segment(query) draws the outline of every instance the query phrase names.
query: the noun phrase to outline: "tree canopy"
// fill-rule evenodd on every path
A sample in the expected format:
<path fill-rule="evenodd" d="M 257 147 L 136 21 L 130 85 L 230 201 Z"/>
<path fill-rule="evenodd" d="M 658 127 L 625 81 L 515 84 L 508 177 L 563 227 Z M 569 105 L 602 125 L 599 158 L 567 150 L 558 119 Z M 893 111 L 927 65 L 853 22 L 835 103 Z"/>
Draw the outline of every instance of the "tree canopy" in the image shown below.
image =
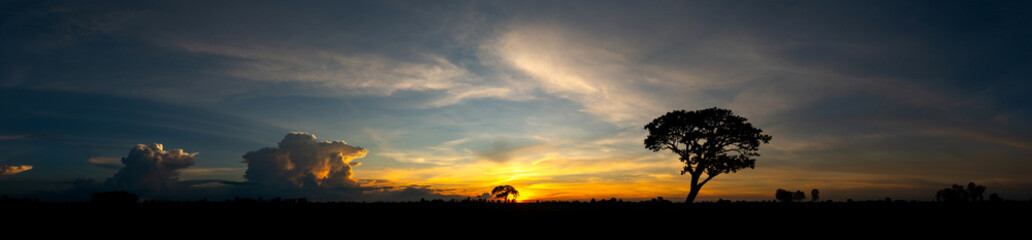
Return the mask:
<path fill-rule="evenodd" d="M 680 156 L 680 161 L 686 164 L 680 174 L 688 174 L 692 177 L 689 194 L 685 202 L 693 202 L 700 188 L 715 176 L 725 173 L 732 173 L 745 168 L 754 168 L 756 160 L 751 157 L 759 156 L 758 150 L 761 143 L 768 143 L 773 137 L 762 134 L 762 130 L 755 128 L 743 117 L 735 115 L 729 110 L 718 108 L 709 108 L 701 110 L 690 111 L 680 110 L 669 112 L 655 119 L 644 127 L 649 133 L 644 142 L 647 149 L 654 151 L 668 149 Z M 701 179 L 702 173 L 706 173 L 706 179 Z"/>
<path fill-rule="evenodd" d="M 970 181 L 966 189 L 963 186 L 955 184 L 948 188 L 940 190 L 936 193 L 936 198 L 938 201 L 953 202 L 981 201 L 984 200 L 983 195 L 986 189 L 985 186 L 978 185 Z"/>
<path fill-rule="evenodd" d="M 515 188 L 510 185 L 504 185 L 500 186 L 496 186 L 490 193 L 496 198 L 500 198 L 507 202 L 511 202 L 509 201 L 515 202 L 516 198 L 519 196 L 519 192 Z M 510 201 L 510 195 L 512 198 Z"/>

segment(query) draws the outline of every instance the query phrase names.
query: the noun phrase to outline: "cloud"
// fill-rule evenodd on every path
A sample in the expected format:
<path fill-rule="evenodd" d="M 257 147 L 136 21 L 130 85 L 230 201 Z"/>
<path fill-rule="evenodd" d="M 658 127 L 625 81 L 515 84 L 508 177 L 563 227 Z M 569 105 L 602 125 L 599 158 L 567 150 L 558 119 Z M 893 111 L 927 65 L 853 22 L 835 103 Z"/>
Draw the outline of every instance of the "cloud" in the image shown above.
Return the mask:
<path fill-rule="evenodd" d="M 242 170 L 243 169 L 233 168 L 193 168 L 189 169 L 185 169 L 181 172 L 185 174 L 200 175 L 211 175 L 216 174 L 222 172 L 234 172 Z"/>
<path fill-rule="evenodd" d="M 195 162 L 195 155 L 198 153 L 186 153 L 182 149 L 164 150 L 162 144 L 155 143 L 150 145 L 139 144 L 130 151 L 128 156 L 122 158 L 123 167 L 113 177 L 106 180 L 105 185 L 108 187 L 131 190 L 138 190 L 158 192 L 175 187 L 178 182 L 178 177 L 181 170 L 192 166 Z"/>
<path fill-rule="evenodd" d="M 246 153 L 243 157 L 248 166 L 245 176 L 249 184 L 234 184 L 234 195 L 254 197 L 302 197 L 315 200 L 328 201 L 417 201 L 421 199 L 459 199 L 467 196 L 454 195 L 455 189 L 445 189 L 425 184 L 414 184 L 407 182 L 396 182 L 391 179 L 358 179 L 353 177 L 352 168 L 360 164 L 353 159 L 364 158 L 368 153 L 368 149 L 349 145 L 343 141 L 317 141 L 315 134 L 296 132 L 286 135 L 276 148 L 264 148 Z M 448 144 L 460 144 L 463 140 L 457 140 Z"/>
<path fill-rule="evenodd" d="M 348 145 L 345 141 L 317 142 L 314 134 L 294 132 L 286 135 L 276 148 L 264 148 L 246 153 L 243 157 L 248 166 L 244 177 L 250 181 L 265 186 L 277 188 L 308 188 L 331 187 L 358 187 L 358 181 L 352 177 L 352 167 L 360 165 L 352 160 L 366 156 L 368 152 L 365 148 Z"/>
<path fill-rule="evenodd" d="M 396 186 L 373 191 L 367 191 L 363 197 L 363 199 L 367 199 L 373 201 L 413 201 L 439 199 L 462 199 L 467 197 L 464 196 L 448 194 L 447 189 L 442 189 L 429 185 L 407 185 L 405 186 Z"/>
<path fill-rule="evenodd" d="M 34 167 L 30 165 L 8 165 L 0 164 L 0 176 L 12 175 L 20 173 L 26 171 L 30 170 Z"/>
<path fill-rule="evenodd" d="M 177 47 L 190 52 L 217 55 L 236 60 L 229 62 L 230 68 L 222 72 L 229 76 L 256 81 L 279 82 L 315 82 L 357 93 L 380 95 L 389 95 L 396 91 L 410 90 L 417 91 L 454 89 L 466 85 L 471 81 L 475 81 L 475 77 L 464 69 L 439 56 L 431 55 L 412 56 L 410 60 L 399 60 L 375 54 L 346 54 L 328 50 L 286 46 L 272 46 L 260 44 L 226 44 L 203 42 L 184 42 L 172 43 Z M 491 93 L 469 93 L 474 95 L 493 94 Z"/>
<path fill-rule="evenodd" d="M 98 157 L 93 157 L 87 160 L 89 163 L 101 168 L 110 169 L 118 169 L 122 168 L 121 159 L 116 157 L 96 156 Z"/>
<path fill-rule="evenodd" d="M 543 150 L 548 144 L 532 142 L 530 143 L 524 143 L 527 141 L 517 142 L 512 140 L 501 138 L 503 139 L 496 139 L 489 150 L 483 151 L 473 151 L 478 158 L 498 163 L 504 163 L 509 161 L 518 156 L 521 157 L 527 154 L 524 152 L 532 152 L 535 150 Z"/>
<path fill-rule="evenodd" d="M 514 69 L 527 75 L 532 80 L 518 83 L 514 85 L 529 85 L 540 89 L 549 94 L 581 103 L 584 111 L 600 117 L 607 121 L 618 124 L 635 123 L 638 118 L 656 108 L 645 96 L 634 90 L 634 84 L 645 80 L 636 73 L 627 55 L 634 55 L 625 51 L 629 48 L 615 47 L 612 42 L 604 42 L 557 26 L 529 25 L 518 27 L 501 35 L 497 40 L 485 43 L 484 48 L 490 55 L 499 58 L 503 66 Z"/>
<path fill-rule="evenodd" d="M 28 135 L 0 135 L 0 140 L 15 140 L 22 139 L 28 137 Z"/>

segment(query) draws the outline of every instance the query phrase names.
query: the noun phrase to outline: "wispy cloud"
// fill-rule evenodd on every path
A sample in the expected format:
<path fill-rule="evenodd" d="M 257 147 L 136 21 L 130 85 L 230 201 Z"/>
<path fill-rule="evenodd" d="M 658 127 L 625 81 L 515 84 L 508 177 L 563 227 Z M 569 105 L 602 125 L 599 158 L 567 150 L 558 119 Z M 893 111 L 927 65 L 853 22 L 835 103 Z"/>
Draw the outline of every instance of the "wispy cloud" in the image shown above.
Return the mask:
<path fill-rule="evenodd" d="M 92 157 L 88 159 L 89 163 L 102 168 L 111 169 L 118 169 L 122 168 L 121 158 L 115 157 L 98 156 L 96 157 Z"/>
<path fill-rule="evenodd" d="M 185 169 L 180 172 L 184 175 L 197 175 L 201 176 L 212 175 L 224 172 L 242 172 L 246 169 L 238 168 L 191 168 L 189 169 Z"/>
<path fill-rule="evenodd" d="M 29 165 L 8 165 L 0 164 L 0 176 L 11 175 L 17 174 L 26 171 L 33 169 L 33 166 Z"/>
<path fill-rule="evenodd" d="M 511 31 L 503 33 L 499 38 L 492 42 L 487 42 L 483 47 L 487 52 L 497 57 L 503 65 L 527 74 L 530 81 L 512 83 L 518 85 L 528 85 L 559 97 L 575 101 L 583 105 L 583 111 L 596 115 L 610 122 L 622 125 L 637 124 L 644 114 L 660 111 L 653 101 L 635 90 L 639 88 L 638 84 L 646 84 L 645 80 L 634 67 L 628 55 L 634 52 L 619 52 L 629 49 L 588 36 L 577 35 L 575 31 L 557 26 L 541 25 L 516 26 Z"/>
<path fill-rule="evenodd" d="M 29 136 L 27 135 L 0 135 L 0 140 L 12 140 L 23 139 Z"/>

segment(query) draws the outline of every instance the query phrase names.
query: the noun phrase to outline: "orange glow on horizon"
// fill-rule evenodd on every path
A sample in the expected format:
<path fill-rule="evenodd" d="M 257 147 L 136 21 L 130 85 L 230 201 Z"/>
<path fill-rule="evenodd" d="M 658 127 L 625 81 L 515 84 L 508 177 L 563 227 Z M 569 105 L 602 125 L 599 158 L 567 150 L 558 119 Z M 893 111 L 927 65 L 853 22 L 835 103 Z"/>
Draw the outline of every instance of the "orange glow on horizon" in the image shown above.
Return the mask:
<path fill-rule="evenodd" d="M 512 185 L 521 193 L 515 202 L 556 201 L 585 201 L 616 198 L 626 201 L 643 201 L 659 197 L 676 202 L 683 202 L 690 191 L 688 184 L 690 177 L 677 173 L 683 165 L 674 157 L 661 155 L 626 158 L 597 158 L 574 153 L 564 153 L 578 157 L 565 157 L 550 150 L 547 154 L 539 154 L 511 160 L 507 162 L 479 161 L 465 164 L 441 165 L 415 169 L 403 169 L 383 168 L 355 170 L 356 179 L 390 179 L 391 186 L 428 185 L 438 190 L 440 194 L 477 198 L 499 185 Z M 758 169 L 717 176 L 701 189 L 696 201 L 713 201 L 720 199 L 759 201 L 773 199 L 774 190 L 788 186 L 805 190 L 815 188 L 830 193 L 834 183 L 785 180 L 785 176 L 801 176 L 797 170 L 781 169 Z M 864 182 L 868 179 L 878 179 L 873 175 L 845 176 Z M 836 178 L 844 175 L 818 176 L 808 173 L 815 178 Z M 865 185 L 854 184 L 845 187 L 869 187 Z"/>

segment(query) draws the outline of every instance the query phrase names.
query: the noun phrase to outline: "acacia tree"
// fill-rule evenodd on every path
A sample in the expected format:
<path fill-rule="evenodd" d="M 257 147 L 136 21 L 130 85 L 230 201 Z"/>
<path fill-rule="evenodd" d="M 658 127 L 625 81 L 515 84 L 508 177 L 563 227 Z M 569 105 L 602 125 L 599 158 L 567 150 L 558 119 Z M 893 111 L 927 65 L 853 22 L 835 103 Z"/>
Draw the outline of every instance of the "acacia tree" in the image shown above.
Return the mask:
<path fill-rule="evenodd" d="M 753 127 L 745 118 L 733 114 L 730 110 L 718 108 L 710 108 L 701 110 L 690 111 L 680 110 L 669 112 L 655 119 L 644 127 L 649 133 L 644 142 L 647 149 L 657 152 L 664 149 L 668 149 L 679 155 L 680 159 L 685 165 L 681 173 L 691 175 L 690 191 L 686 199 L 687 204 L 693 202 L 702 186 L 719 174 L 732 173 L 745 168 L 754 168 L 756 160 L 751 157 L 760 156 L 757 152 L 760 144 L 769 142 L 773 137 L 762 134 L 762 130 Z"/>
<path fill-rule="evenodd" d="M 519 196 L 519 192 L 515 188 L 510 185 L 503 185 L 501 186 L 496 186 L 491 192 L 492 196 L 493 194 L 495 198 L 502 198 L 506 202 L 510 202 L 509 196 L 512 196 L 512 202 L 515 202 L 516 198 Z"/>

